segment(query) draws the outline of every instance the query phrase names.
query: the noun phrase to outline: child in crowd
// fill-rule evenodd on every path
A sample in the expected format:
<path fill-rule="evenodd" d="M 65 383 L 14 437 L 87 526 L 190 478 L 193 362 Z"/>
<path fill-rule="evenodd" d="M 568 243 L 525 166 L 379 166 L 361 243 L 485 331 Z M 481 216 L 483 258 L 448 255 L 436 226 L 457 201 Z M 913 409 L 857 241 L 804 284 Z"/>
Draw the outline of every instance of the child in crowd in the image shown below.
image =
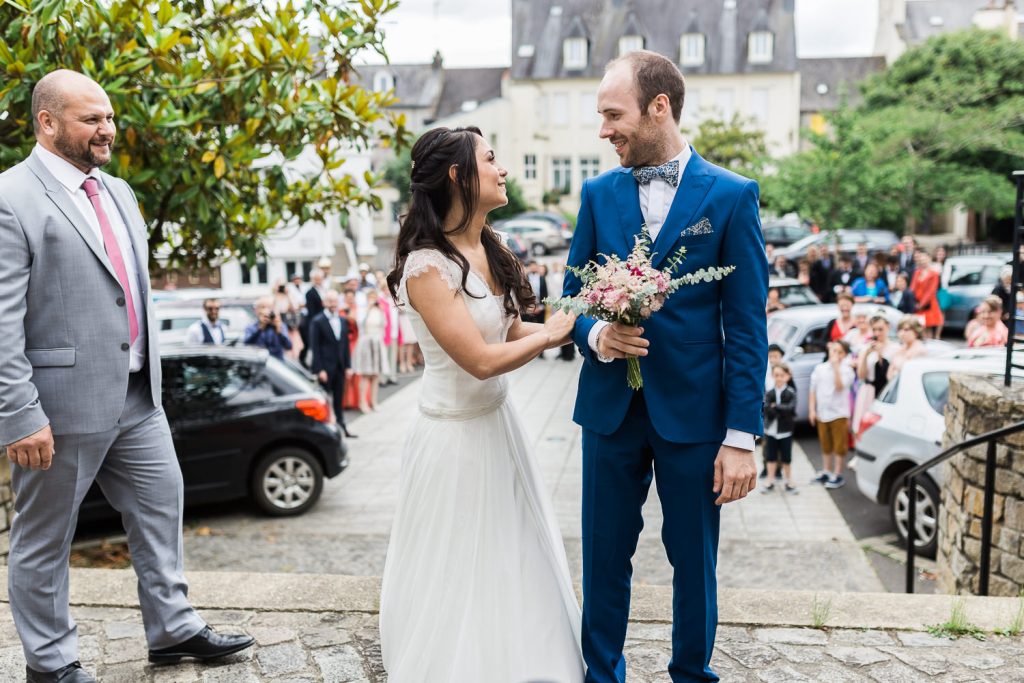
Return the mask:
<path fill-rule="evenodd" d="M 770 482 L 761 492 L 768 493 L 775 489 L 774 480 L 777 476 L 780 464 L 784 480 L 784 491 L 793 494 L 799 493 L 792 483 L 791 472 L 793 433 L 796 409 L 796 391 L 792 384 L 792 374 L 787 364 L 779 362 L 772 366 L 774 385 L 765 393 L 764 410 L 765 438 L 763 452 Z"/>
<path fill-rule="evenodd" d="M 809 423 L 817 428 L 822 454 L 823 468 L 811 482 L 823 483 L 827 489 L 836 489 L 846 484 L 842 474 L 849 443 L 849 425 L 851 413 L 850 392 L 854 379 L 854 370 L 847 361 L 850 349 L 845 340 L 837 340 L 829 343 L 827 360 L 816 367 L 811 374 L 809 394 Z"/>
<path fill-rule="evenodd" d="M 773 369 L 775 365 L 781 362 L 784 354 L 782 347 L 779 344 L 773 343 L 768 345 L 768 359 L 765 383 L 765 392 L 770 391 L 774 385 Z M 768 475 L 767 461 L 765 461 L 762 468 L 759 478 L 764 480 Z M 781 479 L 781 472 L 776 472 L 775 479 Z"/>

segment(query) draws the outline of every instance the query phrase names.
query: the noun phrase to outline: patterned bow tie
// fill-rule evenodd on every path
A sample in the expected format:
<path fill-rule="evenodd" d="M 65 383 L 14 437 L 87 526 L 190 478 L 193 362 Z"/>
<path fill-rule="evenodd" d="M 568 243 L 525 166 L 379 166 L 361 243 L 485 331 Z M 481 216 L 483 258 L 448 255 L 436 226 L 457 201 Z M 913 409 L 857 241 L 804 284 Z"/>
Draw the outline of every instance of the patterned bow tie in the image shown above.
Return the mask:
<path fill-rule="evenodd" d="M 642 185 L 648 184 L 656 177 L 660 177 L 674 187 L 677 187 L 679 182 L 679 160 L 673 160 L 656 167 L 639 167 L 633 168 L 632 173 L 637 182 Z"/>

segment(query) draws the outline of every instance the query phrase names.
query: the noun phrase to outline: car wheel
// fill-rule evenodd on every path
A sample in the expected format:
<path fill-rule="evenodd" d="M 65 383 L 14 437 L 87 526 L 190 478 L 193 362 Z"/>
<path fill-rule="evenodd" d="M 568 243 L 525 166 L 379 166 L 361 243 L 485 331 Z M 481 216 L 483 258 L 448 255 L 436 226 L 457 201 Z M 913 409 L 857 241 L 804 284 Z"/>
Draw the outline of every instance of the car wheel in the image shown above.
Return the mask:
<path fill-rule="evenodd" d="M 929 477 L 919 477 L 916 484 L 915 539 L 915 546 L 919 554 L 931 558 L 935 557 L 937 549 L 938 523 L 940 504 L 939 489 Z M 906 547 L 908 534 L 909 501 L 906 478 L 900 480 L 890 502 L 890 515 L 902 545 Z"/>
<path fill-rule="evenodd" d="M 321 464 L 311 453 L 300 448 L 292 447 L 285 447 L 274 450 L 262 457 L 254 470 L 251 484 L 252 494 L 257 505 L 267 513 L 276 516 L 294 516 L 304 513 L 316 503 L 322 492 L 324 478 Z"/>

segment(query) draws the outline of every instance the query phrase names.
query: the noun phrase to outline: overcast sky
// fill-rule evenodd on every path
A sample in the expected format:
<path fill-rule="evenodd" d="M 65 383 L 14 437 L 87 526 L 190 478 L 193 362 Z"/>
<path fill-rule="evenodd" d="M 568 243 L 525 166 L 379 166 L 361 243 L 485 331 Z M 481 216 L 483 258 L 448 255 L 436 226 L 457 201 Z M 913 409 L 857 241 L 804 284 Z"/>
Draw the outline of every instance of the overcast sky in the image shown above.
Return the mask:
<path fill-rule="evenodd" d="M 435 50 L 440 49 L 448 66 L 502 66 L 510 64 L 510 0 L 401 0 L 399 7 L 385 17 L 386 48 L 392 63 L 424 63 L 430 60 Z M 800 57 L 843 56 L 861 56 L 871 54 L 877 15 L 877 0 L 796 0 L 797 51 Z M 700 0 L 707 3 L 721 0 Z M 368 61 L 379 61 L 368 56 Z"/>

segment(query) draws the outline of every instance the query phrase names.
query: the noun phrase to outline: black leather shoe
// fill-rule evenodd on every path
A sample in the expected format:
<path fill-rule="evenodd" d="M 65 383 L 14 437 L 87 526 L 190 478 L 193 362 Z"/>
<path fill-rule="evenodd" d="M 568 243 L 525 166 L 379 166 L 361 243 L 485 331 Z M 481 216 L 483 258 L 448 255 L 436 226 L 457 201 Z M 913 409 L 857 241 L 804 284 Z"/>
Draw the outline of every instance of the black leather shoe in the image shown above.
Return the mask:
<path fill-rule="evenodd" d="M 202 660 L 215 659 L 236 653 L 253 645 L 255 641 L 252 637 L 245 635 L 222 635 L 215 632 L 207 625 L 198 634 L 183 642 L 172 647 L 149 651 L 149 661 L 154 664 L 174 664 L 186 657 Z"/>
<path fill-rule="evenodd" d="M 75 661 L 55 671 L 49 672 L 38 672 L 26 666 L 26 683 L 96 683 L 96 679 L 83 669 L 80 661 Z"/>

